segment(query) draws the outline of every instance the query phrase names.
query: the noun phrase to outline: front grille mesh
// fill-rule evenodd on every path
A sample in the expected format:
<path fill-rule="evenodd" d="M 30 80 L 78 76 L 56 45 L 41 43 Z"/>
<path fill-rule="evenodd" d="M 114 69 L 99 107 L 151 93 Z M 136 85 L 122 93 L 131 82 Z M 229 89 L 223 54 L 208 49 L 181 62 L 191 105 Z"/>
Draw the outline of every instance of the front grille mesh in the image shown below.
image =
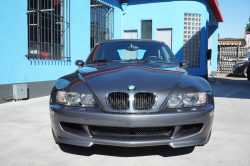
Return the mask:
<path fill-rule="evenodd" d="M 89 126 L 89 130 L 92 136 L 107 136 L 126 137 L 157 137 L 161 136 L 168 137 L 172 136 L 174 129 L 174 127 L 161 127 L 135 128 L 114 127 L 113 127 L 95 126 Z"/>
<path fill-rule="evenodd" d="M 147 92 L 138 92 L 140 93 L 136 93 L 134 97 L 134 108 L 137 110 L 147 110 L 152 109 L 155 104 L 155 96 L 156 98 L 155 94 Z"/>
<path fill-rule="evenodd" d="M 113 93 L 109 93 L 108 96 L 107 100 L 110 107 L 115 110 L 125 110 L 129 109 L 129 95 L 127 93 L 123 92 L 111 92 Z"/>

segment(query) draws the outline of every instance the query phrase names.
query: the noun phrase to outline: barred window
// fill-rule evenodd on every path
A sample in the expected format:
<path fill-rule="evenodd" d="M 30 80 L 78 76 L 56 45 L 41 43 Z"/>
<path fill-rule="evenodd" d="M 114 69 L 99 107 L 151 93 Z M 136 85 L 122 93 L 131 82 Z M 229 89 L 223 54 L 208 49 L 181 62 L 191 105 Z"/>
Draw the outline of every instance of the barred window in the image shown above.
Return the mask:
<path fill-rule="evenodd" d="M 201 34 L 201 15 L 199 14 L 193 14 L 185 13 L 184 16 L 184 32 L 183 51 L 183 60 L 188 60 L 190 65 L 189 64 L 189 68 L 200 68 L 200 52 Z"/>
<path fill-rule="evenodd" d="M 57 60 L 70 60 L 70 47 L 69 40 L 70 36 L 69 29 L 69 21 L 70 23 L 69 10 L 70 6 L 69 1 L 71 0 L 28 0 L 27 14 L 28 24 L 28 58 L 31 59 Z"/>
<path fill-rule="evenodd" d="M 91 14 L 90 23 L 91 21 L 90 35 L 91 33 L 90 40 L 90 48 L 92 49 L 95 45 L 96 44 L 102 41 L 110 40 L 113 39 L 114 35 L 114 8 L 109 4 L 99 0 L 91 0 L 91 11 L 90 9 Z"/>

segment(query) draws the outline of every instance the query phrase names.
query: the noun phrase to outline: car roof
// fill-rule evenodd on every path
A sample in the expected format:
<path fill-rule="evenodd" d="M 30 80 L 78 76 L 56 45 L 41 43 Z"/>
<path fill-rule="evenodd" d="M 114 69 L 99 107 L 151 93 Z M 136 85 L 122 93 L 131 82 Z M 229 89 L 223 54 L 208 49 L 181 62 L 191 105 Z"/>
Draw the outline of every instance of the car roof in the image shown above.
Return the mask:
<path fill-rule="evenodd" d="M 127 41 L 142 42 L 150 42 L 161 43 L 166 44 L 164 42 L 160 41 L 153 40 L 147 39 L 116 39 L 114 40 L 110 40 L 99 42 L 102 43 L 115 42 L 120 41 L 118 42 L 123 41 Z"/>

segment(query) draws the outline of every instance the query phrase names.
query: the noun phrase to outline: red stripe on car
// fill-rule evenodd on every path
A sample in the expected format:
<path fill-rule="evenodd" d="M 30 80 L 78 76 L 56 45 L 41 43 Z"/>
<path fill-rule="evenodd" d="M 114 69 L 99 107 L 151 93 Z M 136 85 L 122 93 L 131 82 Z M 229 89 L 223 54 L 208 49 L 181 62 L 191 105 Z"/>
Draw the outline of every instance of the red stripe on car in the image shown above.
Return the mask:
<path fill-rule="evenodd" d="M 94 61 L 95 55 L 98 48 L 99 48 L 100 44 L 98 44 L 98 45 L 94 52 L 92 59 L 92 61 Z"/>
<path fill-rule="evenodd" d="M 116 71 L 124 68 L 131 67 L 136 68 L 140 68 L 148 70 L 157 71 L 167 72 L 180 73 L 184 73 L 182 72 L 174 71 L 164 70 L 156 69 L 152 69 L 144 67 L 134 66 L 122 66 L 124 67 L 120 67 L 116 69 L 106 70 L 108 71 L 103 71 L 91 74 L 84 76 L 84 78 L 85 78 L 95 75 L 104 73 L 109 72 Z"/>
<path fill-rule="evenodd" d="M 79 81 L 75 83 L 70 87 L 70 91 L 72 91 L 72 88 L 77 85 L 77 84 L 82 83 L 86 85 L 83 81 Z"/>

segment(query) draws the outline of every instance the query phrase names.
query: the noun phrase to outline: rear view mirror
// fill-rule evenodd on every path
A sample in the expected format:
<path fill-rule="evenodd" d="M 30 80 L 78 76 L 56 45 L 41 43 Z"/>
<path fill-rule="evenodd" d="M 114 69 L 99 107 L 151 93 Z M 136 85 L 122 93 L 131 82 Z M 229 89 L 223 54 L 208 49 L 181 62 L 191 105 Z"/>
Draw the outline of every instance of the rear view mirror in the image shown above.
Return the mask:
<path fill-rule="evenodd" d="M 76 60 L 75 65 L 79 67 L 80 68 L 84 66 L 84 62 L 81 60 Z"/>
<path fill-rule="evenodd" d="M 125 49 L 128 51 L 135 51 L 139 49 L 139 47 L 135 46 L 133 46 L 132 42 L 129 47 L 128 45 Z"/>
<path fill-rule="evenodd" d="M 181 68 L 185 68 L 189 67 L 189 61 L 185 60 L 184 60 L 180 62 L 179 63 L 179 64 Z"/>

